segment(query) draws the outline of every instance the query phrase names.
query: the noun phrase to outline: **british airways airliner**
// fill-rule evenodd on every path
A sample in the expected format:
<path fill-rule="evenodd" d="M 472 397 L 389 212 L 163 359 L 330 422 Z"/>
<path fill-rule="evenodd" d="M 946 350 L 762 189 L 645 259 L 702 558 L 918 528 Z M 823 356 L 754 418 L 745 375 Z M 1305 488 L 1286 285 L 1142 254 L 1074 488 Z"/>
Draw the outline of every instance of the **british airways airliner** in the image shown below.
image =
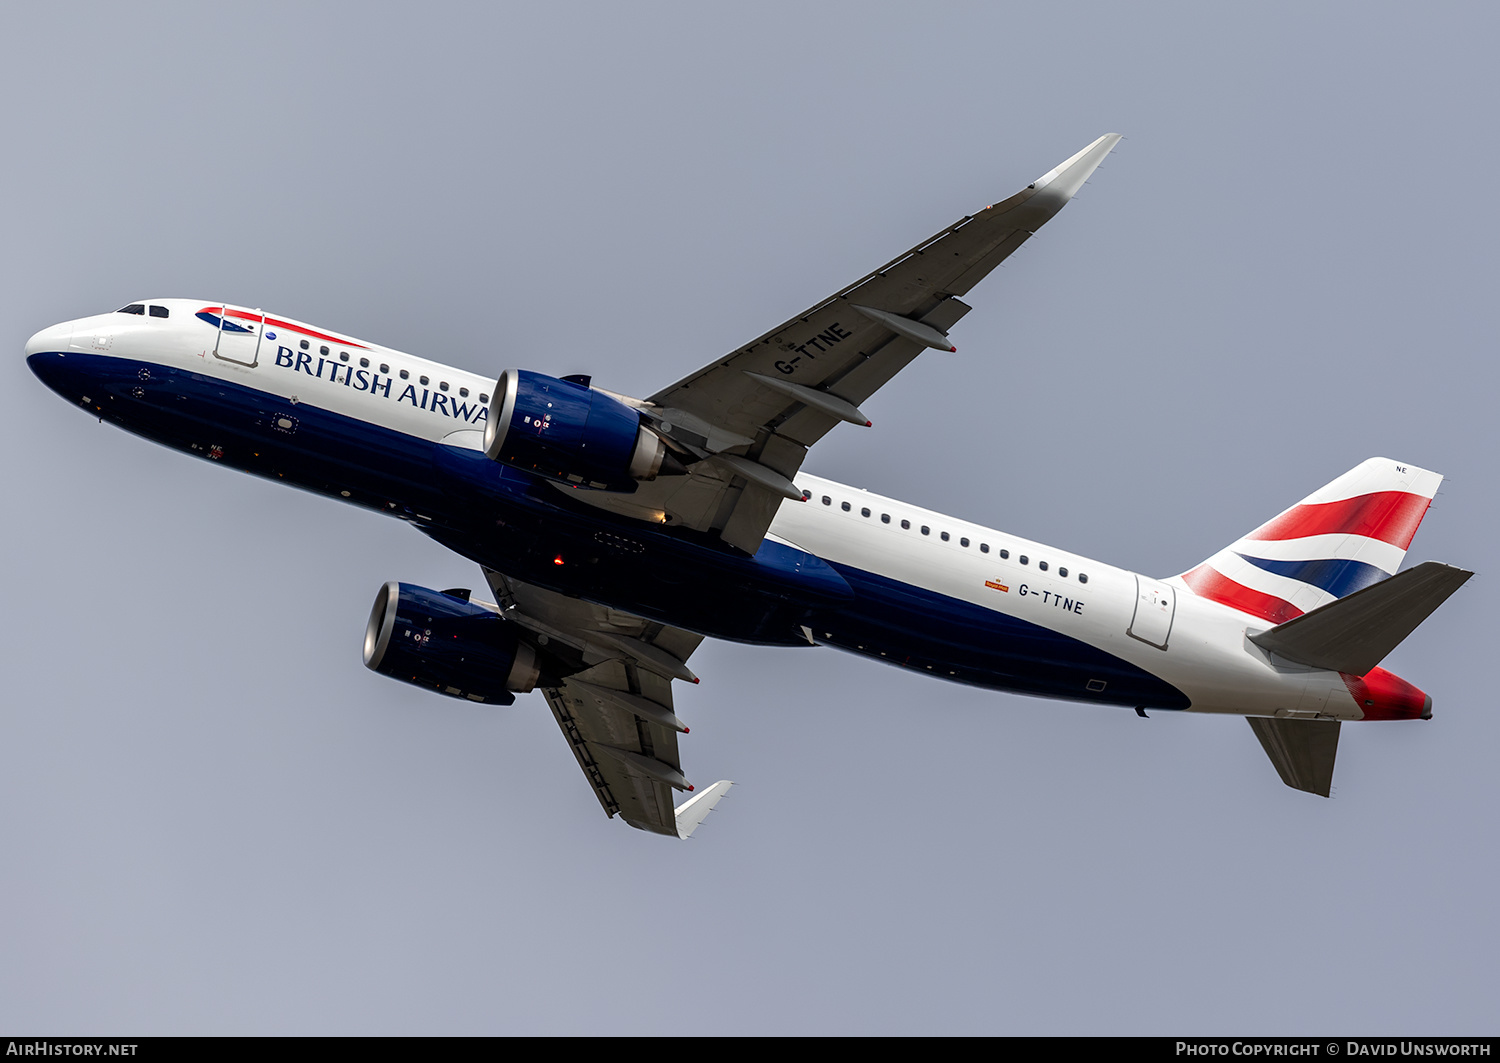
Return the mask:
<path fill-rule="evenodd" d="M 801 472 L 809 446 L 840 424 L 870 427 L 859 405 L 926 349 L 954 350 L 949 331 L 971 308 L 960 299 L 1061 209 L 1120 139 L 1104 136 L 1007 200 L 979 210 L 797 316 L 644 400 L 610 392 L 579 375 L 559 379 L 519 368 L 486 378 L 255 308 L 185 299 L 150 299 L 39 331 L 26 345 L 29 366 L 47 386 L 89 414 L 202 459 L 305 488 L 405 520 L 482 567 L 493 601 L 393 581 L 380 588 L 365 632 L 364 663 L 381 674 L 455 698 L 510 705 L 518 693 L 540 689 L 606 813 L 646 831 L 687 838 L 731 784 L 719 781 L 674 808 L 673 791 L 694 791 L 682 768 L 671 683 L 698 681 L 686 662 L 704 637 L 768 645 L 828 645 L 956 683 L 1128 708 L 1244 715 L 1286 785 L 1328 796 L 1342 721 L 1429 719 L 1432 699 L 1378 663 L 1472 574 L 1433 561 L 1397 572 L 1442 477 L 1403 461 L 1372 457 L 1185 573 L 1158 579 Z"/>

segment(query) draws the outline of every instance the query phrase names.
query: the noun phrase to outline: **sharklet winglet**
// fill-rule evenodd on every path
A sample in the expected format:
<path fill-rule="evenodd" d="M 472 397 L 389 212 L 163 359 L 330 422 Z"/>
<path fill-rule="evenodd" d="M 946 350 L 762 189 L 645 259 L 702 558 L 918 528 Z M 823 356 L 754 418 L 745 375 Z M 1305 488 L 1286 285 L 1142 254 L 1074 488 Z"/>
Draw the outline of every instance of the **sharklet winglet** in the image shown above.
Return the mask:
<path fill-rule="evenodd" d="M 703 821 L 733 784 L 730 780 L 721 779 L 675 808 L 675 817 L 679 838 L 686 839 L 690 837 L 698 825 Z"/>

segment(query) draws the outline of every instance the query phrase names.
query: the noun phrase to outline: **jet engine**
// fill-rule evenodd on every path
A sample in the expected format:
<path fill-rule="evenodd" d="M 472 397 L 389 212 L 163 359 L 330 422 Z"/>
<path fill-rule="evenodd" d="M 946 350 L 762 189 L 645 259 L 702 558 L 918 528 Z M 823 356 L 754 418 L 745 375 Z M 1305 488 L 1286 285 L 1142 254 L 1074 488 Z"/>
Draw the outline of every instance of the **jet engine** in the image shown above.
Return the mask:
<path fill-rule="evenodd" d="M 454 595 L 404 583 L 388 582 L 378 592 L 367 626 L 364 645 L 365 666 L 384 675 L 457 698 L 486 703 L 513 704 L 514 693 L 532 690 L 540 675 L 536 651 L 522 638 L 520 629 L 489 610 Z"/>
<path fill-rule="evenodd" d="M 485 453 L 489 458 L 575 486 L 620 492 L 635 492 L 637 482 L 653 480 L 660 474 L 686 471 L 671 454 L 662 439 L 643 424 L 640 414 L 625 403 L 590 387 L 587 377 L 560 379 L 525 370 L 507 370 L 499 376 L 484 431 Z"/>

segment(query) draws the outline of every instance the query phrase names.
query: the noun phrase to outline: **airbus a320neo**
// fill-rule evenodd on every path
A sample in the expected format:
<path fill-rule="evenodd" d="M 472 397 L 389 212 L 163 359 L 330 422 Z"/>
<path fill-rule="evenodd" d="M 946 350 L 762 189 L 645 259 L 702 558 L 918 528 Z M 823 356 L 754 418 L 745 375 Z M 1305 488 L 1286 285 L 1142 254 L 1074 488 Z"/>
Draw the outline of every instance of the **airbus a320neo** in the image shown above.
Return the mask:
<path fill-rule="evenodd" d="M 1008 199 L 974 213 L 769 331 L 643 399 L 521 368 L 488 378 L 254 308 L 188 299 L 147 299 L 41 330 L 27 342 L 28 363 L 44 384 L 86 413 L 206 461 L 269 477 L 399 518 L 482 566 L 493 601 L 391 581 L 379 589 L 364 640 L 364 663 L 381 674 L 451 697 L 502 705 L 539 688 L 604 810 L 643 830 L 686 838 L 730 785 L 720 781 L 674 809 L 673 791 L 687 791 L 671 684 L 697 681 L 687 662 L 704 637 L 770 645 L 832 646 L 954 683 L 1138 710 L 1180 710 L 1245 716 L 1287 785 L 1327 796 L 1342 721 L 1428 719 L 1432 699 L 1378 663 L 1471 574 L 1432 562 L 1397 571 L 1442 477 L 1400 460 L 1370 458 L 1184 573 L 1159 579 L 804 473 L 808 449 L 834 428 L 871 425 L 860 406 L 928 348 L 947 351 L 971 290 L 1064 206 L 1120 139 L 1106 135 Z"/>

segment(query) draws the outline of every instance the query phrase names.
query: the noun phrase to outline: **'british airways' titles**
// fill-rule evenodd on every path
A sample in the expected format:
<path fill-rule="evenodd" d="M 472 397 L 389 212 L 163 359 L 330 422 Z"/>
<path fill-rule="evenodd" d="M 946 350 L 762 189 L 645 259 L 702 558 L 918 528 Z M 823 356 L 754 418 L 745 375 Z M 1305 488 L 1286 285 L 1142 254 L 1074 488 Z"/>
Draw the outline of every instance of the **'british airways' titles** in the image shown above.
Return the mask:
<path fill-rule="evenodd" d="M 489 419 L 487 405 L 480 403 L 472 403 L 459 397 L 425 388 L 419 390 L 408 382 L 393 396 L 394 378 L 366 368 L 356 368 L 351 364 L 320 356 L 315 358 L 310 352 L 299 352 L 285 346 L 278 346 L 275 365 L 302 372 L 319 379 L 325 379 L 324 372 L 327 366 L 330 381 L 399 402 L 408 402 L 416 408 L 447 415 L 474 425 Z"/>

